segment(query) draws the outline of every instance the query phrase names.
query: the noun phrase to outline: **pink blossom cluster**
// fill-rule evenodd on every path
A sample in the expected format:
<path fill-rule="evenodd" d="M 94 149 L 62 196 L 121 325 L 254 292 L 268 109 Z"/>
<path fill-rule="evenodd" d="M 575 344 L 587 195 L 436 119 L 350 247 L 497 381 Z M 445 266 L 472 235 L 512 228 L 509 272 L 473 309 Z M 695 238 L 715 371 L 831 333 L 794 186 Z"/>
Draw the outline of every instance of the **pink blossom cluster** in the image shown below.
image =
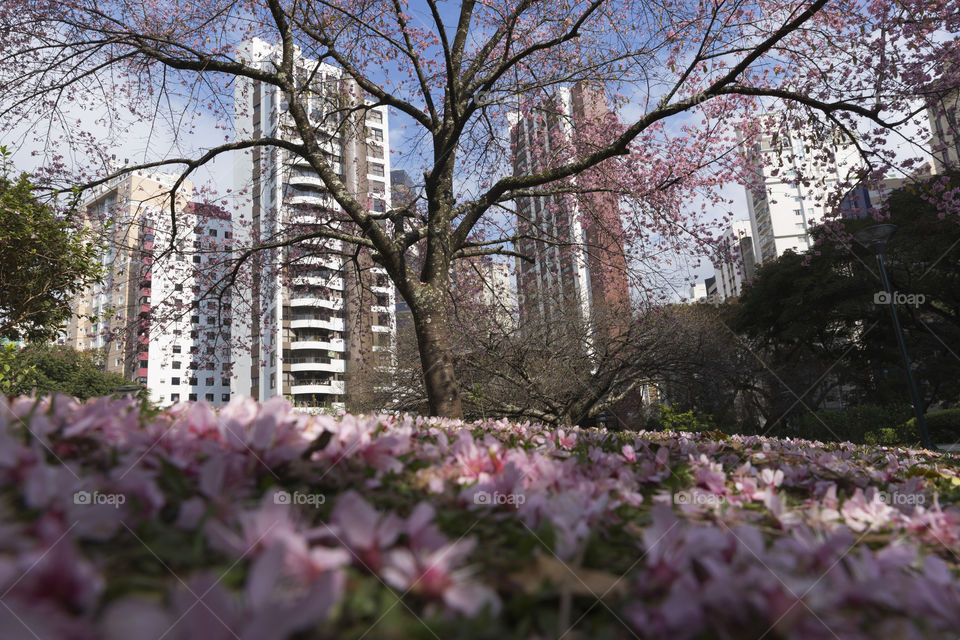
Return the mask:
<path fill-rule="evenodd" d="M 607 431 L 496 421 L 470 423 L 406 416 L 312 416 L 296 412 L 284 401 L 235 400 L 218 412 L 203 404 L 180 404 L 160 413 L 143 412 L 133 400 L 100 398 L 86 402 L 56 398 L 0 400 L 0 509 L 0 627 L 3 638 L 168 638 L 485 637 L 559 637 L 571 629 L 613 637 L 676 638 L 952 638 L 960 624 L 960 508 L 960 461 L 954 456 L 911 450 L 712 434 Z"/>

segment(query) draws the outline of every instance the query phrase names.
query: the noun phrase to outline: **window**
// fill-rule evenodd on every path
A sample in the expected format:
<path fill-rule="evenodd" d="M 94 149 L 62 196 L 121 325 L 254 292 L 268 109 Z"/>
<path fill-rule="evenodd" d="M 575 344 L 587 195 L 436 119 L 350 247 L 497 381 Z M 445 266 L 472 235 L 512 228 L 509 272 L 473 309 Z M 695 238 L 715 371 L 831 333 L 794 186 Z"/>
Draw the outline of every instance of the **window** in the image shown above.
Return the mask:
<path fill-rule="evenodd" d="M 121 358 L 117 358 L 115 362 L 115 366 L 122 366 L 122 360 Z M 119 345 L 116 346 L 119 348 Z"/>
<path fill-rule="evenodd" d="M 183 285 L 181 284 L 176 284 L 174 287 L 174 291 L 177 292 L 182 292 L 183 290 Z"/>
<path fill-rule="evenodd" d="M 180 384 L 180 378 L 178 377 L 175 377 L 171 378 L 171 385 L 172 385 L 176 386 Z"/>
<path fill-rule="evenodd" d="M 218 234 L 216 229 L 209 229 L 208 231 L 208 235 L 212 237 L 217 237 Z"/>
<path fill-rule="evenodd" d="M 224 234 L 224 238 L 229 239 L 233 238 L 232 237 L 232 232 L 230 231 L 226 231 Z"/>
<path fill-rule="evenodd" d="M 192 386 L 197 386 L 198 381 L 196 377 L 191 377 L 189 380 L 189 384 Z"/>
<path fill-rule="evenodd" d="M 211 346 L 206 349 L 207 354 L 215 354 L 215 348 Z"/>
<path fill-rule="evenodd" d="M 224 386 L 229 386 L 230 383 L 229 378 L 221 378 L 221 385 Z"/>
<path fill-rule="evenodd" d="M 172 394 L 171 395 L 171 402 L 175 403 L 180 401 L 180 394 L 176 393 Z"/>
<path fill-rule="evenodd" d="M 274 389 L 275 387 L 275 374 L 271 374 L 270 379 L 270 389 Z"/>
<path fill-rule="evenodd" d="M 215 379 L 211 377 L 207 377 L 205 381 L 205 386 L 213 386 L 215 382 Z"/>
<path fill-rule="evenodd" d="M 181 352 L 181 346 L 179 345 L 174 345 L 172 348 L 172 352 L 175 354 L 180 354 Z"/>
<path fill-rule="evenodd" d="M 197 255 L 196 254 L 193 258 L 193 262 L 196 264 L 200 264 L 202 261 L 202 260 L 201 256 Z"/>
<path fill-rule="evenodd" d="M 148 368 L 148 361 L 146 360 L 141 360 L 140 363 L 140 368 Z"/>
<path fill-rule="evenodd" d="M 208 394 L 205 394 L 205 399 L 209 402 L 213 402 L 214 400 L 214 394 L 210 393 L 206 393 Z"/>
<path fill-rule="evenodd" d="M 370 174 L 376 176 L 384 176 L 384 165 L 380 163 L 371 163 L 369 171 Z"/>
<path fill-rule="evenodd" d="M 197 394 L 193 393 L 190 393 L 188 397 L 190 401 L 195 402 L 197 399 Z"/>
<path fill-rule="evenodd" d="M 199 323 L 199 316 L 197 315 L 195 315 L 191 317 L 191 322 L 192 324 L 196 324 Z"/>
<path fill-rule="evenodd" d="M 173 361 L 172 364 L 172 369 L 177 369 L 177 370 L 181 369 L 182 365 L 182 361 Z"/>
<path fill-rule="evenodd" d="M 367 112 L 367 119 L 372 122 L 378 123 L 382 123 L 382 113 L 378 111 L 372 110 Z"/>
<path fill-rule="evenodd" d="M 222 393 L 221 398 L 222 402 L 229 402 L 230 398 L 230 394 L 228 393 Z"/>
<path fill-rule="evenodd" d="M 210 316 L 206 318 L 208 326 L 209 325 L 211 325 L 215 323 L 215 318 L 211 316 Z"/>
<path fill-rule="evenodd" d="M 374 140 L 379 141 L 383 141 L 383 130 L 378 128 L 370 128 L 370 135 Z"/>
<path fill-rule="evenodd" d="M 802 210 L 800 209 L 794 209 L 794 214 L 798 216 L 801 216 L 802 214 Z"/>

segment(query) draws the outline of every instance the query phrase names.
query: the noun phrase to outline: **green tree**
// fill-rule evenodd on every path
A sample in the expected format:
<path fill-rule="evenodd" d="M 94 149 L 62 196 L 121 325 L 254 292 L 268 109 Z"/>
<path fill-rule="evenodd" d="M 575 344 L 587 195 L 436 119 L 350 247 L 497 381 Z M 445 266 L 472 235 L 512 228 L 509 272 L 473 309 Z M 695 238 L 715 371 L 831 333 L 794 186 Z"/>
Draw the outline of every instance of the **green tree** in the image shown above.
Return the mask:
<path fill-rule="evenodd" d="M 806 411 L 842 394 L 844 404 L 863 403 L 882 405 L 906 399 L 907 383 L 887 306 L 878 295 L 883 292 L 875 257 L 849 239 L 855 231 L 875 223 L 873 218 L 840 220 L 833 225 L 813 230 L 818 239 L 815 249 L 802 255 L 789 252 L 759 269 L 753 283 L 744 291 L 730 326 L 747 338 L 768 367 L 766 414 L 771 427 L 798 420 Z M 885 252 L 886 264 L 897 299 L 900 318 L 925 405 L 954 403 L 960 390 L 960 362 L 952 345 L 960 344 L 960 227 L 953 219 L 940 217 L 937 204 L 943 190 L 960 185 L 960 175 L 954 174 L 897 190 L 887 199 L 889 222 L 899 226 Z"/>
<path fill-rule="evenodd" d="M 67 346 L 57 345 L 33 344 L 18 351 L 13 367 L 14 371 L 31 371 L 29 388 L 14 389 L 11 394 L 28 393 L 35 390 L 38 396 L 54 393 L 63 393 L 82 400 L 112 394 L 122 387 L 128 387 L 133 384 L 122 375 L 104 372 L 101 354 L 95 351 L 78 351 Z M 145 398 L 146 390 L 141 387 L 137 397 Z"/>
<path fill-rule="evenodd" d="M 90 241 L 86 233 L 75 228 L 67 217 L 60 215 L 52 205 L 38 200 L 34 193 L 34 187 L 26 173 L 13 178 L 8 151 L 0 146 L 0 338 L 12 340 L 44 341 L 54 337 L 71 316 L 70 301 L 75 294 L 92 283 L 99 282 L 102 276 L 98 246 Z"/>

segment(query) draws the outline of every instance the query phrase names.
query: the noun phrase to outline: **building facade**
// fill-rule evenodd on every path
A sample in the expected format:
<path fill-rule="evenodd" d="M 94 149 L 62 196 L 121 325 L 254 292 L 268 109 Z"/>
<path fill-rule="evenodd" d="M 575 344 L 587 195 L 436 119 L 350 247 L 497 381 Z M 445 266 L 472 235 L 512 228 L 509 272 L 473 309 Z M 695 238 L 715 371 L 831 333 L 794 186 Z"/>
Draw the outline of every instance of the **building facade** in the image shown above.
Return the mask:
<path fill-rule="evenodd" d="M 177 228 L 174 252 L 164 254 L 162 249 L 170 245 L 173 228 L 170 212 L 170 190 L 177 176 L 161 174 L 134 173 L 115 179 L 95 190 L 82 207 L 88 225 L 100 237 L 105 248 L 102 258 L 107 274 L 102 284 L 91 286 L 73 301 L 74 316 L 65 332 L 63 342 L 80 350 L 98 350 L 102 355 L 105 370 L 122 375 L 147 387 L 152 401 L 162 406 L 186 400 L 204 400 L 218 407 L 230 400 L 231 352 L 231 291 L 226 284 L 232 228 L 230 216 L 220 208 L 189 202 L 193 189 L 188 181 L 181 186 L 175 203 Z"/>
<path fill-rule="evenodd" d="M 721 237 L 718 252 L 714 264 L 717 290 L 716 294 L 720 301 L 739 297 L 743 289 L 744 283 L 753 280 L 757 262 L 755 254 L 752 232 L 752 225 L 750 220 L 739 220 L 732 222 Z"/>
<path fill-rule="evenodd" d="M 317 236 L 288 247 L 259 251 L 246 266 L 235 298 L 242 298 L 246 322 L 237 322 L 234 331 L 244 348 L 235 355 L 234 391 L 261 400 L 280 394 L 306 410 L 345 408 L 350 398 L 364 394 L 365 370 L 390 365 L 389 355 L 396 328 L 395 309 L 396 293 L 385 271 L 375 265 L 366 249 L 358 252 L 338 239 L 323 237 L 323 232 L 354 232 L 353 224 L 328 192 L 320 178 L 302 157 L 274 146 L 235 152 L 235 185 L 238 192 L 250 194 L 237 209 L 235 231 L 238 249 L 296 234 Z M 384 107 L 363 109 L 356 84 L 338 68 L 298 55 L 295 65 L 300 95 L 315 126 L 326 158 L 350 191 L 376 213 L 390 208 L 390 154 L 388 140 L 388 110 Z M 284 95 L 276 86 L 240 79 L 235 93 L 235 127 L 238 139 L 267 136 L 299 141 Z M 280 57 L 280 47 L 255 39 L 242 45 L 240 55 L 249 64 L 270 68 Z M 349 104 L 358 108 L 349 115 L 340 107 Z"/>
<path fill-rule="evenodd" d="M 607 192 L 517 198 L 518 232 L 522 239 L 517 243 L 518 252 L 533 261 L 517 259 L 517 291 L 521 317 L 538 317 L 548 321 L 563 316 L 573 310 L 582 322 L 592 324 L 606 315 L 629 309 L 629 295 L 619 202 L 615 194 Z M 510 131 L 514 173 L 520 175 L 538 171 L 563 158 L 565 149 L 576 149 L 580 143 L 578 129 L 587 129 L 611 117 L 603 88 L 577 82 L 572 88 L 559 88 L 553 103 L 515 117 Z"/>
<path fill-rule="evenodd" d="M 809 129 L 761 135 L 759 141 L 741 141 L 741 149 L 749 175 L 746 191 L 756 262 L 763 263 L 774 260 L 788 250 L 803 252 L 812 246 L 811 228 L 823 221 L 825 214 L 837 204 L 833 199 L 839 186 L 855 177 L 861 162 L 855 146 L 834 134 L 816 135 Z M 833 161 L 823 159 L 829 154 Z"/>
<path fill-rule="evenodd" d="M 948 91 L 939 93 L 927 99 L 927 111 L 928 123 L 931 131 L 930 146 L 933 159 L 933 173 L 942 174 L 949 168 L 960 169 L 960 88 L 954 88 Z"/>

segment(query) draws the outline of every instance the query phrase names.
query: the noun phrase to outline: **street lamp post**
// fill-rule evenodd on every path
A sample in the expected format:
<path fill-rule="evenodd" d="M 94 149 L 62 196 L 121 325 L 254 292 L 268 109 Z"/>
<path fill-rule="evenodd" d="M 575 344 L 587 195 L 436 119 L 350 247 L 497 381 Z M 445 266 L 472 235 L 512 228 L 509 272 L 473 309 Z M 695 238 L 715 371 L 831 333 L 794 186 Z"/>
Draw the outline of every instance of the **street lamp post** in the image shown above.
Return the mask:
<path fill-rule="evenodd" d="M 885 266 L 883 252 L 890 237 L 897 229 L 896 225 L 890 224 L 879 224 L 866 227 L 856 232 L 853 237 L 861 245 L 875 253 L 893 324 L 904 363 L 909 383 L 916 420 L 919 427 L 923 446 L 931 451 L 937 449 L 930 440 L 916 382 L 913 374 L 909 356 L 896 310 L 894 295 Z"/>

